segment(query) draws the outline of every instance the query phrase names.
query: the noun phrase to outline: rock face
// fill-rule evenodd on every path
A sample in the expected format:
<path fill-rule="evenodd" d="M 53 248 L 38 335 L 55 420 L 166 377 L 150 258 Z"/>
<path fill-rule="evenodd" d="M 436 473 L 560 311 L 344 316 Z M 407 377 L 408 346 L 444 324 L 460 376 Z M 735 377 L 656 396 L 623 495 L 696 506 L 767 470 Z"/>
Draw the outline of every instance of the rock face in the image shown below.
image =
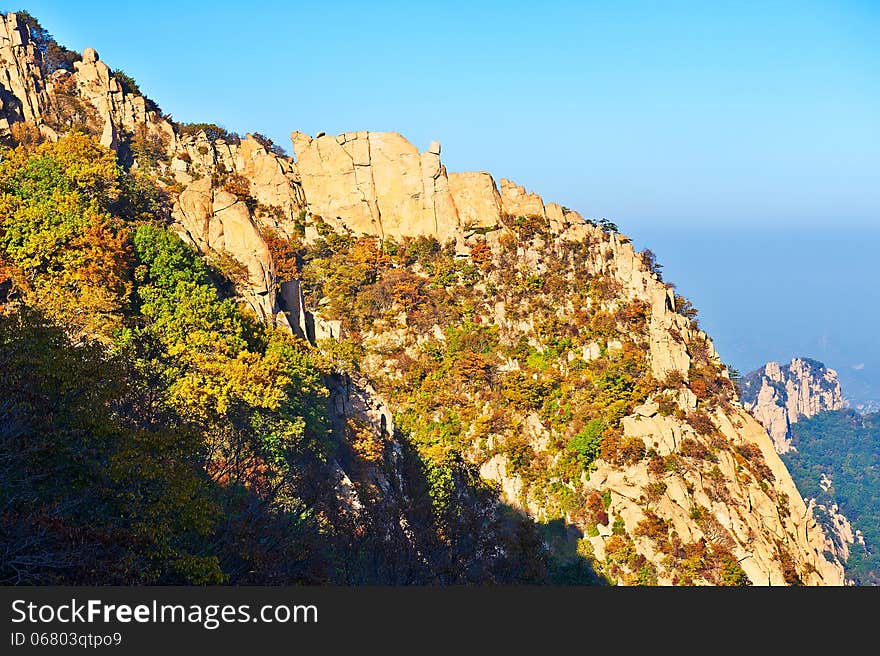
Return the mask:
<path fill-rule="evenodd" d="M 809 507 L 819 523 L 826 529 L 826 548 L 840 563 L 845 563 L 849 560 L 852 548 L 856 547 L 865 550 L 866 546 L 864 536 L 860 530 L 854 528 L 848 518 L 841 512 L 837 503 L 819 503 L 814 499 L 808 499 Z M 832 478 L 823 472 L 820 481 L 819 485 L 823 492 L 829 492 L 833 487 Z"/>
<path fill-rule="evenodd" d="M 492 227 L 499 224 L 501 216 L 501 199 L 491 175 L 485 172 L 466 172 L 448 174 L 449 188 L 457 211 L 460 225 L 465 229 L 483 227 Z"/>
<path fill-rule="evenodd" d="M 117 79 L 112 75 L 109 67 L 99 59 L 98 53 L 92 48 L 86 48 L 83 52 L 82 60 L 74 64 L 75 71 L 72 75 L 79 96 L 93 106 L 97 112 L 101 123 L 101 141 L 103 145 L 113 148 L 118 147 L 121 138 L 127 135 L 134 135 L 141 131 L 155 138 L 167 148 L 172 148 L 176 137 L 173 127 L 157 110 L 148 108 L 146 100 L 142 96 L 125 92 Z M 53 86 L 61 86 L 68 76 L 67 71 L 57 71 L 53 76 Z"/>
<path fill-rule="evenodd" d="M 263 235 L 268 228 L 287 238 L 296 234 L 295 220 L 302 211 L 303 201 L 291 160 L 271 152 L 249 134 L 237 144 L 220 139 L 211 141 L 203 130 L 194 135 L 180 140 L 170 165 L 175 181 L 185 186 L 175 201 L 172 214 L 182 236 L 205 254 L 217 253 L 226 255 L 243 266 L 247 273 L 246 277 L 236 282 L 239 293 L 261 318 L 275 324 L 289 327 L 298 326 L 305 320 L 298 307 L 288 307 L 276 293 L 276 285 L 290 281 L 276 280 L 274 265 Z M 235 189 L 237 194 L 247 194 L 244 199 L 227 191 L 232 175 L 245 189 Z M 302 337 L 306 336 L 304 331 L 294 331 Z"/>
<path fill-rule="evenodd" d="M 671 288 L 661 281 L 658 275 L 647 268 L 642 256 L 636 252 L 629 238 L 616 233 L 609 233 L 583 220 L 578 213 L 565 210 L 553 203 L 547 205 L 551 212 L 544 216 L 556 218 L 548 223 L 561 240 L 572 242 L 584 241 L 594 245 L 589 258 L 589 269 L 591 273 L 610 276 L 618 287 L 617 292 L 619 300 L 632 301 L 637 300 L 646 302 L 650 308 L 649 330 L 650 338 L 650 362 L 653 376 L 662 381 L 671 374 L 677 374 L 687 381 L 691 362 L 688 346 L 696 341 L 706 348 L 710 359 L 720 364 L 720 359 L 711 341 L 705 332 L 694 329 L 687 318 L 676 312 L 675 296 Z"/>
<path fill-rule="evenodd" d="M 544 206 L 541 197 L 534 193 L 529 193 L 522 187 L 507 179 L 500 179 L 502 211 L 506 214 L 514 217 L 523 216 L 544 216 Z"/>
<path fill-rule="evenodd" d="M 274 228 L 284 233 L 292 232 L 292 222 L 304 208 L 305 203 L 292 160 L 271 152 L 249 134 L 237 144 L 220 138 L 211 141 L 203 130 L 192 136 L 181 138 L 170 165 L 177 183 L 186 185 L 205 176 L 220 175 L 240 175 L 247 185 L 248 194 L 264 209 L 276 210 L 273 214 L 262 217 Z"/>
<path fill-rule="evenodd" d="M 10 13 L 0 19 L 0 133 L 9 131 L 14 124 L 26 122 L 36 126 L 45 138 L 54 139 L 74 122 L 98 136 L 102 144 L 116 150 L 128 149 L 133 138 L 149 145 L 157 159 L 153 176 L 173 180 L 183 189 L 167 188 L 174 204 L 172 214 L 182 235 L 205 254 L 232 259 L 242 270 L 238 286 L 243 299 L 265 320 L 285 324 L 284 309 L 276 303 L 274 267 L 261 231 L 268 227 L 287 237 L 295 231 L 294 222 L 304 208 L 304 200 L 292 160 L 272 152 L 249 135 L 239 143 L 208 139 L 204 131 L 182 138 L 174 126 L 144 97 L 126 90 L 94 48 L 85 48 L 79 61 L 73 63 L 74 72 L 60 69 L 47 74 L 40 54 L 18 14 Z M 255 209 L 223 188 L 231 175 L 239 176 L 256 205 Z M 135 158 L 134 165 L 146 165 Z"/>
<path fill-rule="evenodd" d="M 823 554 L 826 538 L 797 489 L 765 429 L 738 404 L 728 409 L 716 408 L 710 415 L 718 435 L 732 446 L 729 451 L 718 452 L 717 462 L 703 470 L 680 471 L 677 478 L 657 477 L 645 461 L 623 467 L 599 460 L 592 474 L 583 478 L 583 493 L 609 493 L 608 515 L 621 521 L 627 535 L 638 535 L 639 524 L 646 518 L 645 490 L 662 484 L 664 492 L 651 506 L 651 512 L 670 524 L 683 541 L 697 543 L 704 539 L 725 541 L 754 585 L 786 585 L 787 576 L 780 553 L 806 566 L 808 584 L 843 584 L 842 566 L 837 562 L 830 563 Z M 565 225 L 557 239 L 590 244 L 583 252 L 589 273 L 607 276 L 617 284 L 614 302 L 641 301 L 650 307 L 646 338 L 652 376 L 661 382 L 675 376 L 686 382 L 694 372 L 693 362 L 700 357 L 722 368 L 722 376 L 728 375 L 708 335 L 692 325 L 690 320 L 676 312 L 674 294 L 649 267 L 627 238 L 583 222 Z M 702 439 L 693 426 L 679 417 L 660 414 L 658 402 L 647 402 L 622 420 L 624 438 L 639 439 L 660 458 L 681 457 L 682 443 Z M 522 480 L 508 474 L 506 459 L 497 455 L 480 465 L 483 476 L 498 481 L 508 502 L 539 518 L 545 513 L 539 501 L 522 494 Z M 703 405 L 688 387 L 679 387 L 675 401 L 682 417 L 700 411 Z M 743 477 L 741 452 L 760 454 L 768 468 L 765 476 Z M 598 535 L 587 536 L 599 562 L 607 557 L 606 546 L 612 534 L 609 524 L 597 527 Z M 635 538 L 632 547 L 650 562 L 662 562 L 664 555 L 656 551 L 648 539 Z M 584 345 L 585 361 L 597 358 L 602 348 L 597 343 Z M 547 439 L 524 423 L 531 443 L 538 445 Z M 714 519 L 694 522 L 694 508 L 703 509 Z M 523 203 L 530 202 L 519 188 L 504 187 Z M 542 271 L 539 254 L 532 254 L 537 272 Z M 552 248 L 552 244 L 533 244 L 535 250 Z"/>
<path fill-rule="evenodd" d="M 657 514 L 672 522 L 679 534 L 691 541 L 697 541 L 717 530 L 734 544 L 735 553 L 748 576 L 756 585 L 786 585 L 785 573 L 779 562 L 778 545 L 771 536 L 785 536 L 785 547 L 796 560 L 813 563 L 818 570 L 810 583 L 829 582 L 843 584 L 840 565 L 829 563 L 817 546 L 824 543 L 825 536 L 801 496 L 763 428 L 741 408 L 730 413 L 719 412 L 713 417 L 720 433 L 734 444 L 734 452 L 718 454 L 716 479 L 710 479 L 698 474 L 684 477 L 681 484 L 667 484 L 664 495 L 658 502 Z M 642 514 L 636 501 L 641 491 L 652 480 L 645 466 L 633 466 L 621 471 L 603 464 L 590 478 L 590 483 L 598 489 L 610 487 L 612 491 L 610 508 L 614 514 L 623 517 L 628 528 L 635 529 Z M 642 417 L 638 416 L 624 418 L 624 434 L 644 439 L 647 448 L 653 448 L 662 456 L 677 452 L 683 439 L 697 437 L 692 427 L 667 417 Z M 774 478 L 773 491 L 766 490 L 759 480 L 743 481 L 737 474 L 738 464 L 734 454 L 739 445 L 754 445 L 758 447 Z M 708 509 L 719 523 L 694 523 L 691 511 L 697 505 Z M 719 494 L 715 483 L 723 479 L 740 482 L 731 495 Z M 599 539 L 591 538 L 596 552 L 604 555 L 604 543 Z M 780 513 L 779 498 L 785 499 L 784 510 Z"/>
<path fill-rule="evenodd" d="M 476 239 L 484 239 L 497 251 L 513 217 L 537 217 L 561 241 L 589 244 L 587 271 L 613 279 L 616 302 L 642 301 L 649 307 L 648 344 L 650 369 L 656 380 L 689 380 L 696 348 L 710 361 L 721 367 L 720 358 L 707 335 L 676 311 L 675 295 L 648 266 L 626 237 L 600 229 L 565 207 L 548 202 L 507 179 L 501 180 L 500 191 L 487 173 L 447 174 L 441 164 L 430 170 L 435 201 L 431 204 L 431 187 L 416 182 L 426 179 L 423 156 L 397 134 L 348 133 L 340 137 L 320 136 L 314 139 L 294 132 L 296 163 L 308 209 L 342 230 L 395 237 L 428 233 L 441 239 L 457 232 L 465 254 Z M 740 473 L 742 465 L 733 452 L 719 459 L 714 475 L 725 481 L 723 487 L 705 480 L 706 472 L 696 470 L 676 485 L 669 484 L 663 499 L 653 511 L 674 527 L 683 540 L 694 543 L 723 536 L 753 584 L 784 585 L 791 579 L 784 563 L 796 562 L 807 584 L 839 584 L 843 583 L 842 567 L 823 558 L 825 538 L 762 427 L 740 407 L 712 416 L 720 434 L 737 449 L 754 450 L 763 458 L 774 481 L 770 488 L 757 477 L 746 479 Z M 646 516 L 640 498 L 645 487 L 657 482 L 642 464 L 624 468 L 604 463 L 585 481 L 583 491 L 601 490 L 610 495 L 609 514 L 622 521 L 626 532 L 633 535 Z M 650 405 L 623 421 L 624 437 L 639 439 L 661 456 L 677 453 L 684 438 L 694 439 L 695 430 L 680 419 L 661 417 Z M 527 495 L 522 478 L 512 473 L 505 457 L 497 453 L 486 460 L 475 462 L 484 478 L 498 481 L 504 499 L 538 519 L 547 511 L 542 502 Z M 519 246 L 518 253 L 531 262 L 538 276 L 544 271 L 540 244 Z M 698 398 L 686 387 L 679 391 L 676 402 L 684 414 L 698 410 Z M 601 560 L 612 531 L 599 528 L 599 536 L 590 537 L 593 553 Z M 635 540 L 633 547 L 652 563 L 663 559 L 646 540 Z M 538 421 L 523 423 L 535 445 L 547 441 Z M 697 525 L 692 518 L 695 507 L 705 508 L 713 519 Z M 385 347 L 405 337 L 375 336 Z M 495 307 L 499 325 L 505 326 L 504 308 Z M 535 328 L 527 324 L 506 326 L 528 332 Z M 489 228 L 485 236 L 473 233 L 473 228 Z M 391 152 L 394 166 L 383 159 Z M 447 189 L 452 205 L 445 203 Z"/>
<path fill-rule="evenodd" d="M 434 235 L 445 240 L 454 234 L 459 224 L 445 169 L 440 162 L 440 145 L 435 142 L 423 154 L 399 134 L 361 131 L 342 134 L 336 137 L 325 135 L 312 138 L 300 132 L 294 132 L 291 136 L 297 160 L 297 166 L 309 211 L 332 223 L 339 222 L 358 233 L 395 237 L 406 235 Z"/>
<path fill-rule="evenodd" d="M 308 210 L 338 228 L 344 227 L 356 233 L 398 238 L 405 236 L 430 235 L 444 241 L 472 228 L 487 228 L 499 225 L 503 217 L 535 216 L 552 221 L 561 230 L 570 225 L 584 222 L 580 215 L 555 204 L 545 207 L 541 197 L 506 179 L 502 179 L 500 194 L 491 175 L 485 172 L 448 173 L 440 160 L 440 144 L 434 141 L 423 154 L 400 134 L 362 131 L 345 133 L 337 136 L 323 135 L 313 138 L 300 132 L 293 132 L 291 136 L 296 157 L 296 167 Z"/>
<path fill-rule="evenodd" d="M 0 90 L 0 131 L 8 130 L 12 124 L 21 121 L 34 122 L 44 115 L 49 105 L 49 99 L 36 48 L 30 39 L 26 28 L 15 13 L 8 13 L 0 21 Z"/>
<path fill-rule="evenodd" d="M 210 178 L 203 178 L 190 184 L 180 195 L 173 211 L 173 217 L 179 226 L 179 232 L 183 238 L 193 244 L 203 253 L 226 254 L 241 266 L 242 270 L 229 273 L 240 292 L 259 318 L 272 324 L 282 321 L 276 306 L 274 265 L 268 248 L 251 216 L 245 203 L 229 192 L 213 188 Z"/>
<path fill-rule="evenodd" d="M 42 55 L 31 39 L 27 28 L 18 14 L 8 13 L 0 21 L 0 124 L 0 131 L 9 130 L 16 122 L 28 122 L 39 128 L 44 135 L 51 138 L 55 136 L 61 116 L 73 101 L 85 101 L 92 112 L 97 124 L 93 126 L 105 146 L 117 148 L 123 136 L 131 136 L 141 131 L 172 148 L 175 136 L 173 126 L 140 95 L 125 92 L 122 86 L 93 48 L 85 48 L 79 61 L 74 62 L 74 72 L 61 69 L 48 74 L 44 68 Z"/>
<path fill-rule="evenodd" d="M 770 433 L 778 453 L 785 453 L 795 448 L 791 443 L 790 427 L 800 419 L 813 416 L 821 412 L 846 408 L 836 371 L 826 368 L 822 363 L 804 358 L 794 358 L 787 366 L 772 362 L 746 376 L 743 381 L 743 405 Z"/>

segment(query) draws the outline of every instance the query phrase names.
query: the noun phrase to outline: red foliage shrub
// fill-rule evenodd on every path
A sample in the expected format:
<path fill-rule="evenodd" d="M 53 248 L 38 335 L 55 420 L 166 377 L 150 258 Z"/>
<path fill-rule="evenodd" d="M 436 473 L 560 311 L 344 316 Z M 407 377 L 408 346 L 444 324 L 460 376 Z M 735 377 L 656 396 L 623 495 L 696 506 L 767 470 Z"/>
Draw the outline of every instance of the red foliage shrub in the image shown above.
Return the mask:
<path fill-rule="evenodd" d="M 262 234 L 265 242 L 269 250 L 275 264 L 276 278 L 279 282 L 286 282 L 300 278 L 300 273 L 297 261 L 297 251 L 293 244 L 287 239 L 283 237 L 273 230 L 264 230 Z"/>
<path fill-rule="evenodd" d="M 704 412 L 696 411 L 686 415 L 686 420 L 694 429 L 694 430 L 703 435 L 710 435 L 716 432 L 716 428 L 709 415 Z"/>
<path fill-rule="evenodd" d="M 224 185 L 224 190 L 234 195 L 240 200 L 245 200 L 250 198 L 250 183 L 247 178 L 239 174 L 231 174 L 228 177 Z"/>
<path fill-rule="evenodd" d="M 651 474 L 658 477 L 666 474 L 667 470 L 663 458 L 655 454 L 649 460 L 648 465 L 648 469 Z"/>

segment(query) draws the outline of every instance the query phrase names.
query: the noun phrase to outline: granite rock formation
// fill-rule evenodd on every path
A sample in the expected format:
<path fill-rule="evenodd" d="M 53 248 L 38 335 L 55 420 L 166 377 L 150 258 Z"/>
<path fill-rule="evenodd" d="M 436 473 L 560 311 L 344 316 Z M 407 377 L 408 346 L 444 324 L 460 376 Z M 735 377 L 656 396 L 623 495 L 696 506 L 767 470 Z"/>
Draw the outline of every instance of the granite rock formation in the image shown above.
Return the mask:
<path fill-rule="evenodd" d="M 787 365 L 772 362 L 746 376 L 742 382 L 744 407 L 763 424 L 772 437 L 778 454 L 797 448 L 791 442 L 790 427 L 800 419 L 813 416 L 821 412 L 843 409 L 846 405 L 836 371 L 825 367 L 822 363 L 805 358 L 795 358 Z"/>

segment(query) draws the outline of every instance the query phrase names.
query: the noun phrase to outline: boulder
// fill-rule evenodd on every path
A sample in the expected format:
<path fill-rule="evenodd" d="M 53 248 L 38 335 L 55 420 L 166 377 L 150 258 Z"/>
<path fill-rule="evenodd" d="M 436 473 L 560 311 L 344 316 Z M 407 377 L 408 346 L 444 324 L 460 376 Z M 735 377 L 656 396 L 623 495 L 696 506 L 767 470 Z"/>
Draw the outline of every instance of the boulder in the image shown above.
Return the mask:
<path fill-rule="evenodd" d="M 90 47 L 86 47 L 82 52 L 82 62 L 85 64 L 93 64 L 100 60 L 99 56 L 97 52 L 94 48 Z"/>

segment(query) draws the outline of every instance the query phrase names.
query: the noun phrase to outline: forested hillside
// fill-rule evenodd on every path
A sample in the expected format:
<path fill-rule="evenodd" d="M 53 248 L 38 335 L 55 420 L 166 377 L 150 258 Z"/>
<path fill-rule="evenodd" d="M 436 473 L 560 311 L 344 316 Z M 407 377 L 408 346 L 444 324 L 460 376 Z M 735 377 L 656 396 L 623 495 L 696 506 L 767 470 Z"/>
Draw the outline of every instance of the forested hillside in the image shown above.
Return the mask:
<path fill-rule="evenodd" d="M 861 415 L 850 409 L 820 414 L 792 425 L 793 442 L 797 449 L 783 457 L 801 493 L 828 509 L 837 506 L 861 535 L 849 548 L 849 556 L 845 564 L 847 577 L 859 585 L 880 585 L 880 415 Z M 827 522 L 831 519 L 826 513 L 819 515 L 820 521 Z"/>
<path fill-rule="evenodd" d="M 0 224 L 2 312 L 0 316 L 2 473 L 3 539 L 2 579 L 10 583 L 146 583 L 278 583 L 370 580 L 385 568 L 357 564 L 380 557 L 369 525 L 352 526 L 335 496 L 331 459 L 340 455 L 329 421 L 327 380 L 333 377 L 338 349 L 323 353 L 283 330 L 268 328 L 228 296 L 229 281 L 161 222 L 167 211 L 163 193 L 145 178 L 118 167 L 114 153 L 76 131 L 54 143 L 5 151 L 0 169 Z M 526 523 L 513 517 L 503 520 L 532 542 L 527 564 L 512 564 L 497 575 L 501 580 L 543 577 L 543 555 Z M 431 573 L 441 558 L 430 567 L 412 565 L 405 577 L 426 581 L 442 576 L 457 580 L 468 572 Z M 426 511 L 423 531 L 431 531 L 430 511 Z M 387 561 L 405 561 L 407 555 L 397 552 Z M 497 556 L 504 564 L 517 556 Z"/>

